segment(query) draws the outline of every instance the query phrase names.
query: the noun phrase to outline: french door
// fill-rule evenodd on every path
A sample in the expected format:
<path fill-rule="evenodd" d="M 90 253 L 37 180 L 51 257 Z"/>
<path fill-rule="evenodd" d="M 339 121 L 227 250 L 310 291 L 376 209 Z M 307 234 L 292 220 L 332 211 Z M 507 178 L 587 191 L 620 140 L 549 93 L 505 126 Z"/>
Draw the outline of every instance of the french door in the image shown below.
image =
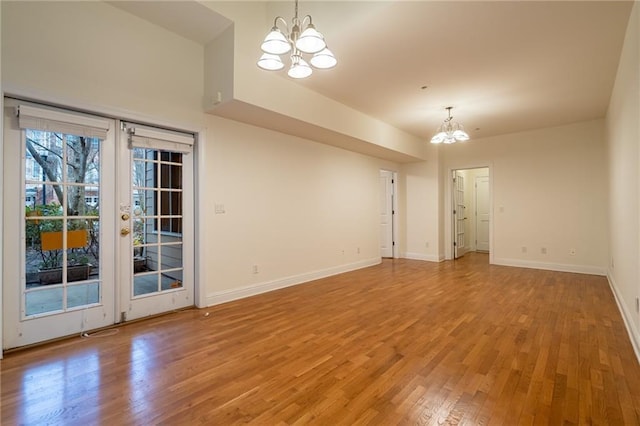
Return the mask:
<path fill-rule="evenodd" d="M 194 305 L 193 200 L 193 161 L 192 148 L 194 141 L 193 135 L 165 130 L 131 123 L 122 122 L 119 150 L 119 163 L 124 171 L 119 174 L 120 196 L 118 218 L 122 291 L 120 317 L 125 321 Z"/>
<path fill-rule="evenodd" d="M 114 322 L 114 258 L 108 254 L 113 252 L 114 220 L 109 208 L 114 202 L 114 183 L 105 177 L 105 171 L 114 169 L 115 122 L 111 120 L 36 106 L 7 99 L 4 115 L 4 137 L 3 141 L 5 178 L 3 192 L 4 199 L 3 348 L 18 347 L 109 325 Z"/>
<path fill-rule="evenodd" d="M 4 202 L 3 245 L 4 250 L 3 289 L 3 350 L 93 330 L 119 322 L 193 305 L 193 162 L 191 153 L 193 135 L 158 130 L 100 117 L 6 99 L 4 117 L 3 160 L 5 175 L 3 191 Z"/>

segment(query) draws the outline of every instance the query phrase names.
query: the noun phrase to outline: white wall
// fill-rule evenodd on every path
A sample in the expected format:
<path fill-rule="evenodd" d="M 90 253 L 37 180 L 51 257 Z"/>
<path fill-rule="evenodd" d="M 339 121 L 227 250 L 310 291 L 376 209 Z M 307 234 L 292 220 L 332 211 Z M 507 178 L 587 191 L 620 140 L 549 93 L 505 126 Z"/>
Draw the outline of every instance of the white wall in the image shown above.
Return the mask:
<path fill-rule="evenodd" d="M 203 210 L 209 212 L 204 231 L 210 237 L 207 243 L 207 302 L 211 304 L 367 265 L 379 263 L 379 169 L 396 167 L 380 160 L 291 136 L 228 120 L 210 117 L 208 123 L 211 130 L 207 148 L 208 161 L 203 182 L 207 195 Z M 213 214 L 216 204 L 224 207 L 225 214 Z M 258 273 L 253 272 L 254 265 L 258 266 Z"/>
<path fill-rule="evenodd" d="M 402 213 L 404 218 L 402 231 L 406 238 L 401 247 L 401 256 L 412 259 L 434 261 L 443 261 L 439 228 L 441 210 L 439 177 L 438 148 L 430 144 L 426 149 L 429 160 L 422 162 L 410 163 L 401 165 L 400 184 Z"/>
<path fill-rule="evenodd" d="M 485 165 L 490 165 L 493 201 L 493 245 L 491 249 L 494 263 L 508 265 L 590 273 L 604 274 L 607 263 L 608 244 L 607 239 L 607 180 L 603 119 L 570 125 L 474 140 L 467 143 L 445 146 L 440 149 L 441 178 L 444 190 L 448 191 L 447 178 L 450 170 Z M 575 249 L 576 255 L 569 255 L 570 249 Z M 522 247 L 526 247 L 528 252 L 522 253 Z M 540 252 L 545 247 L 547 254 Z"/>
<path fill-rule="evenodd" d="M 81 104 L 88 109 L 105 111 L 111 109 L 130 114 L 143 119 L 167 120 L 174 125 L 183 123 L 199 125 L 202 121 L 202 96 L 204 89 L 204 48 L 196 43 L 175 35 L 161 28 L 102 2 L 2 2 L 3 15 L 2 26 L 3 39 L 2 62 L 3 89 L 8 93 L 56 100 L 63 103 Z"/>
<path fill-rule="evenodd" d="M 629 21 L 614 88 L 612 94 L 606 120 L 606 133 L 608 150 L 610 207 L 609 212 L 609 236 L 610 252 L 608 276 L 626 321 L 636 352 L 640 356 L 640 320 L 636 305 L 636 298 L 640 296 L 640 174 L 640 119 L 640 4 L 636 2 Z"/>

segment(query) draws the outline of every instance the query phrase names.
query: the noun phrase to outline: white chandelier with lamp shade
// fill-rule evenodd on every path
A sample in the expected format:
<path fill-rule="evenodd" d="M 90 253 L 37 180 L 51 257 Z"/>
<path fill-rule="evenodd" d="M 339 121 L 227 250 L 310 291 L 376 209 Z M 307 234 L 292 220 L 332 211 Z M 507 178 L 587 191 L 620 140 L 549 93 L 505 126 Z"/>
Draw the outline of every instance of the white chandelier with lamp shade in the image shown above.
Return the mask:
<path fill-rule="evenodd" d="M 454 122 L 451 113 L 452 107 L 445 107 L 448 112 L 448 118 L 445 119 L 443 123 L 438 129 L 436 134 L 431 139 L 431 143 L 436 144 L 444 143 L 445 144 L 451 144 L 460 141 L 465 141 L 469 140 L 469 135 L 465 131 L 463 126 L 457 122 Z"/>
<path fill-rule="evenodd" d="M 261 45 L 263 53 L 257 63 L 258 67 L 265 70 L 272 71 L 282 70 L 285 66 L 280 56 L 290 53 L 290 67 L 287 74 L 291 77 L 299 79 L 309 77 L 313 72 L 313 68 L 320 69 L 327 69 L 332 68 L 338 63 L 332 52 L 328 49 L 323 35 L 314 28 L 311 15 L 306 15 L 301 21 L 298 17 L 298 0 L 295 0 L 295 11 L 290 31 L 285 19 L 278 15 L 274 20 L 274 24 Z M 313 55 L 307 63 L 304 54 Z M 279 22 L 284 25 L 285 33 L 278 26 Z M 300 30 L 304 26 L 304 30 Z"/>

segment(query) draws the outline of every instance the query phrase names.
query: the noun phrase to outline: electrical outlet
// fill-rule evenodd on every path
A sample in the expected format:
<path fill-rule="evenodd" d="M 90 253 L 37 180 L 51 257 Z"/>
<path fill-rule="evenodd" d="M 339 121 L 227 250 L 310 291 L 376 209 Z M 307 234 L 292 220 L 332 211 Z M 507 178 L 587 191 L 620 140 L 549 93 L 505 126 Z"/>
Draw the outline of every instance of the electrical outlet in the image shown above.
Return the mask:
<path fill-rule="evenodd" d="M 357 254 L 360 254 L 360 247 L 357 247 Z"/>
<path fill-rule="evenodd" d="M 526 246 L 522 246 L 521 248 L 521 252 L 523 253 L 527 253 L 527 248 Z"/>
<path fill-rule="evenodd" d="M 569 251 L 569 255 L 571 256 L 575 256 L 576 252 L 577 251 L 573 248 L 572 247 Z"/>
<path fill-rule="evenodd" d="M 429 242 L 425 242 L 425 248 L 429 248 Z"/>
<path fill-rule="evenodd" d="M 547 254 L 547 249 L 546 247 L 542 247 L 541 250 L 541 254 Z"/>
<path fill-rule="evenodd" d="M 640 298 L 638 297 L 637 296 L 635 300 L 636 302 L 636 312 L 640 312 Z"/>
<path fill-rule="evenodd" d="M 253 274 L 258 274 L 259 272 L 259 270 L 258 265 L 253 265 L 252 270 Z"/>

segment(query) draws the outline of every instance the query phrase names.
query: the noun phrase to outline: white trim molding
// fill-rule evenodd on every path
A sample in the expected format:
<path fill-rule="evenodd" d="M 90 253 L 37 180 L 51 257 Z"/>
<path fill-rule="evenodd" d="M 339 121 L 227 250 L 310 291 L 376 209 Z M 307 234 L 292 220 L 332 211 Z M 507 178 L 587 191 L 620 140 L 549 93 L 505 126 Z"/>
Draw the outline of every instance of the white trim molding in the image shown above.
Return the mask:
<path fill-rule="evenodd" d="M 413 260 L 419 260 L 433 262 L 440 262 L 444 261 L 444 255 L 436 255 L 420 253 L 406 252 L 402 254 L 402 258 Z"/>
<path fill-rule="evenodd" d="M 582 265 L 563 264 L 540 262 L 518 259 L 500 258 L 494 258 L 492 264 L 496 265 L 518 267 L 565 272 L 586 274 L 595 275 L 606 276 L 607 272 L 605 267 Z"/>
<path fill-rule="evenodd" d="M 207 295 L 206 300 L 206 306 L 211 306 L 228 302 L 284 288 L 301 284 L 311 281 L 380 264 L 382 259 L 378 257 L 324 269 L 278 279 L 248 286 L 242 288 L 222 291 Z"/>
<path fill-rule="evenodd" d="M 640 334 L 634 324 L 632 313 L 628 311 L 625 304 L 621 301 L 622 299 L 618 293 L 616 282 L 610 270 L 606 275 L 615 300 L 622 317 L 638 362 L 640 362 Z"/>

